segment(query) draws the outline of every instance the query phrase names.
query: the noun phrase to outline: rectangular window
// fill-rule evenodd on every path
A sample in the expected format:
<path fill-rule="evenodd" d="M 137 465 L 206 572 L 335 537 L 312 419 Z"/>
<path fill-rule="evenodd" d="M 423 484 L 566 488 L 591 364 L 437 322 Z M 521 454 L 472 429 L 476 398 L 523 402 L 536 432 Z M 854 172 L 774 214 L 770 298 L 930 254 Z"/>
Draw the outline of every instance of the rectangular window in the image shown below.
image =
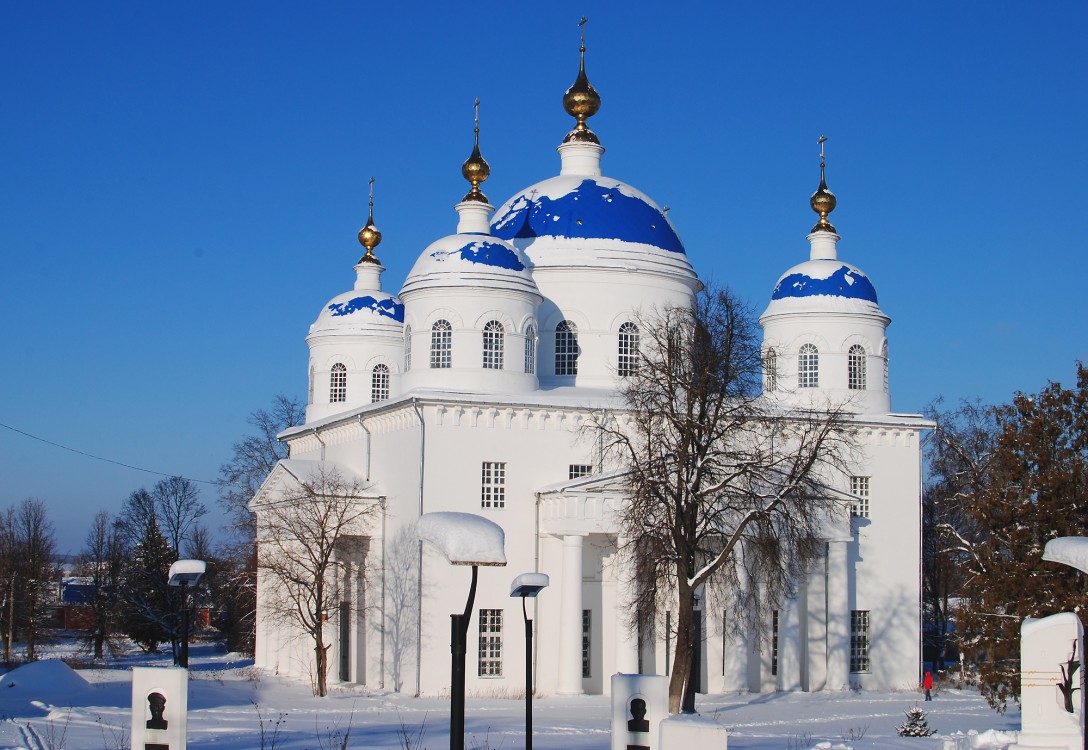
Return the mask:
<path fill-rule="evenodd" d="M 779 611 L 775 609 L 772 613 L 772 633 L 771 656 L 771 676 L 777 676 L 778 672 L 779 640 Z"/>
<path fill-rule="evenodd" d="M 593 473 L 593 465 L 577 464 L 571 464 L 569 467 L 569 479 L 571 480 L 590 475 Z"/>
<path fill-rule="evenodd" d="M 852 610 L 851 615 L 850 664 L 850 672 L 870 672 L 869 650 L 870 638 L 870 611 Z"/>
<path fill-rule="evenodd" d="M 505 508 L 505 488 L 506 462 L 482 462 L 482 483 L 481 508 Z"/>
<path fill-rule="evenodd" d="M 482 677 L 497 677 L 502 676 L 502 623 L 503 609 L 486 609 L 480 608 L 479 613 L 479 636 L 478 675 Z"/>
<path fill-rule="evenodd" d="M 591 677 L 591 610 L 583 610 L 582 615 L 582 669 L 583 677 L 587 678 Z"/>
<path fill-rule="evenodd" d="M 850 479 L 850 492 L 857 498 L 853 504 L 851 510 L 851 515 L 855 517 L 864 518 L 869 518 L 870 510 L 869 504 L 870 492 L 870 477 L 866 476 L 852 476 Z"/>

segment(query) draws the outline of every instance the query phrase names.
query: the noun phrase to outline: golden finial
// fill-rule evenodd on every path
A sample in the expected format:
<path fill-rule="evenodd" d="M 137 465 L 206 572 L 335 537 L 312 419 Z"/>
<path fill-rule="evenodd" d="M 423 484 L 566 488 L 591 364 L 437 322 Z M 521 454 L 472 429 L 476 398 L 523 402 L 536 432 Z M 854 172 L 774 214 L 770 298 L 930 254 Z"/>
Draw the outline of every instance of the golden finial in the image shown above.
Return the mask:
<path fill-rule="evenodd" d="M 490 167 L 481 154 L 479 146 L 479 111 L 480 99 L 476 97 L 474 107 L 475 113 L 474 148 L 468 160 L 465 161 L 462 167 L 462 173 L 465 179 L 471 183 L 472 188 L 462 201 L 476 201 L 485 203 L 489 202 L 478 186 L 489 177 Z"/>
<path fill-rule="evenodd" d="M 359 261 L 359 263 L 374 263 L 378 265 L 379 261 L 372 251 L 381 243 L 382 235 L 375 225 L 373 218 L 373 186 L 376 178 L 371 177 L 369 181 L 369 212 L 367 224 L 359 231 L 358 236 L 359 241 L 366 249 L 366 253 Z"/>
<path fill-rule="evenodd" d="M 821 160 L 820 164 L 821 178 L 819 187 L 810 199 L 810 205 L 813 211 L 818 212 L 820 219 L 811 231 L 821 231 L 836 232 L 835 227 L 829 222 L 827 216 L 836 208 L 836 199 L 833 193 L 827 188 L 825 178 L 825 162 L 824 145 L 828 139 L 822 134 L 818 140 Z"/>
<path fill-rule="evenodd" d="M 563 142 L 587 142 L 599 144 L 599 138 L 586 126 L 586 120 L 600 109 L 601 97 L 589 82 L 585 72 L 585 25 L 588 19 L 583 15 L 578 25 L 581 29 L 580 68 L 575 82 L 563 95 L 563 105 L 566 112 L 577 119 L 576 127 L 566 135 Z"/>

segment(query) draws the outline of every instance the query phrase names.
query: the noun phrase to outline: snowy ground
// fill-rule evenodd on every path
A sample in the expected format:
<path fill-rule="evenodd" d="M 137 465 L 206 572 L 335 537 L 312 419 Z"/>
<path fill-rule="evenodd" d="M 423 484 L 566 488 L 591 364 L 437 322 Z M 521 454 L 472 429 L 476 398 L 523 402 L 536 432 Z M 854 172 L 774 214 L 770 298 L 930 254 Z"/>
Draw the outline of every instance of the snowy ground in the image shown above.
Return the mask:
<path fill-rule="evenodd" d="M 443 750 L 448 747 L 449 705 L 447 699 L 410 697 L 373 691 L 336 689 L 327 699 L 313 698 L 308 684 L 256 673 L 247 661 L 215 652 L 210 646 L 196 646 L 191 653 L 189 748 L 311 750 L 342 747 L 340 738 L 350 729 L 347 747 L 392 750 Z M 953 732 L 1019 729 L 1019 712 L 996 715 L 975 692 L 944 690 L 927 705 L 916 692 L 870 693 L 791 693 L 700 696 L 699 712 L 730 728 L 730 750 L 807 750 L 823 740 L 861 750 L 871 748 L 940 749 Z M 38 750 L 127 749 L 131 690 L 127 665 L 169 666 L 169 658 L 133 657 L 118 662 L 120 668 L 71 670 L 60 661 L 37 662 L 0 677 L 0 748 Z M 609 750 L 609 699 L 600 696 L 570 697 L 541 696 L 534 701 L 534 747 L 540 750 Z M 524 701 L 520 699 L 468 699 L 465 713 L 468 750 L 515 750 L 524 746 Z M 938 733 L 928 738 L 898 737 L 895 730 L 915 703 L 929 711 L 928 722 Z"/>

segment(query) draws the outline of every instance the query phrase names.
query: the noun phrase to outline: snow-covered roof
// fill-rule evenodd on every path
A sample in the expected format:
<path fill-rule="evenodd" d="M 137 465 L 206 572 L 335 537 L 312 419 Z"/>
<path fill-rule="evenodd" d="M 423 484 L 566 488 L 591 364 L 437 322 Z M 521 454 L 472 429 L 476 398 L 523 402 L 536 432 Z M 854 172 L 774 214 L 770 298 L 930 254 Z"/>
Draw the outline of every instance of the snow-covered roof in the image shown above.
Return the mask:
<path fill-rule="evenodd" d="M 441 238 L 426 248 L 416 261 L 402 288 L 402 295 L 429 288 L 471 288 L 514 289 L 539 294 L 532 276 L 531 265 L 524 253 L 513 245 L 501 239 L 482 234 L 456 234 Z"/>
<path fill-rule="evenodd" d="M 837 259 L 810 259 L 791 268 L 780 277 L 773 290 L 771 301 L 762 317 L 778 314 L 827 312 L 876 315 L 886 318 L 878 303 L 875 287 L 865 273 L 855 266 Z"/>
<path fill-rule="evenodd" d="M 1042 558 L 1045 561 L 1061 563 L 1078 569 L 1088 574 L 1088 537 L 1062 537 L 1047 541 Z"/>
<path fill-rule="evenodd" d="M 453 564 L 491 566 L 505 566 L 505 533 L 499 525 L 479 515 L 459 512 L 433 512 L 422 514 L 416 522 L 416 532 L 420 539 L 433 545 Z"/>
<path fill-rule="evenodd" d="M 492 221 L 492 230 L 495 236 L 510 240 L 531 240 L 543 237 L 559 239 L 617 241 L 678 254 L 685 254 L 683 245 L 674 227 L 657 204 L 640 191 L 620 181 L 605 176 L 562 174 L 535 184 L 516 194 L 497 211 Z"/>
<path fill-rule="evenodd" d="M 363 333 L 374 329 L 399 328 L 404 323 L 404 306 L 396 296 L 380 291 L 351 290 L 335 297 L 322 308 L 316 320 L 310 327 L 310 333 L 327 333 L 342 334 Z"/>

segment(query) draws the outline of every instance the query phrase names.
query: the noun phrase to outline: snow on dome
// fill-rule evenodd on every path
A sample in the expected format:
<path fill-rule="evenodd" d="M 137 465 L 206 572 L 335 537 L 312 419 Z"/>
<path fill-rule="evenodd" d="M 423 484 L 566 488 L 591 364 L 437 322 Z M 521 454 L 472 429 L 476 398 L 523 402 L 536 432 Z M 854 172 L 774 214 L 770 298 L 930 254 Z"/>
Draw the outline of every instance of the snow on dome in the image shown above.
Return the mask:
<path fill-rule="evenodd" d="M 405 281 L 401 293 L 428 287 L 477 287 L 514 288 L 537 292 L 530 268 L 530 264 L 523 252 L 510 243 L 487 235 L 475 234 L 455 234 L 437 240 L 422 252 Z"/>
<path fill-rule="evenodd" d="M 453 564 L 496 566 L 505 566 L 507 562 L 504 549 L 505 533 L 499 525 L 479 515 L 459 512 L 432 512 L 422 514 L 416 522 L 416 530 L 418 538 L 435 546 Z"/>
<path fill-rule="evenodd" d="M 336 296 L 323 307 L 311 328 L 310 332 L 335 330 L 352 331 L 404 324 L 404 306 L 395 296 L 380 291 L 355 289 Z"/>
<path fill-rule="evenodd" d="M 853 299 L 870 302 L 874 305 L 878 304 L 876 290 L 866 275 L 856 267 L 838 260 L 819 259 L 810 260 L 793 267 L 780 278 L 772 294 L 772 300 L 825 296 Z"/>
<path fill-rule="evenodd" d="M 683 245 L 674 227 L 658 206 L 644 194 L 625 183 L 606 177 L 571 174 L 562 174 L 534 185 L 516 194 L 497 211 L 492 222 L 493 235 L 506 240 L 530 240 L 540 237 L 575 239 L 615 240 L 649 246 L 672 253 L 685 254 Z"/>

